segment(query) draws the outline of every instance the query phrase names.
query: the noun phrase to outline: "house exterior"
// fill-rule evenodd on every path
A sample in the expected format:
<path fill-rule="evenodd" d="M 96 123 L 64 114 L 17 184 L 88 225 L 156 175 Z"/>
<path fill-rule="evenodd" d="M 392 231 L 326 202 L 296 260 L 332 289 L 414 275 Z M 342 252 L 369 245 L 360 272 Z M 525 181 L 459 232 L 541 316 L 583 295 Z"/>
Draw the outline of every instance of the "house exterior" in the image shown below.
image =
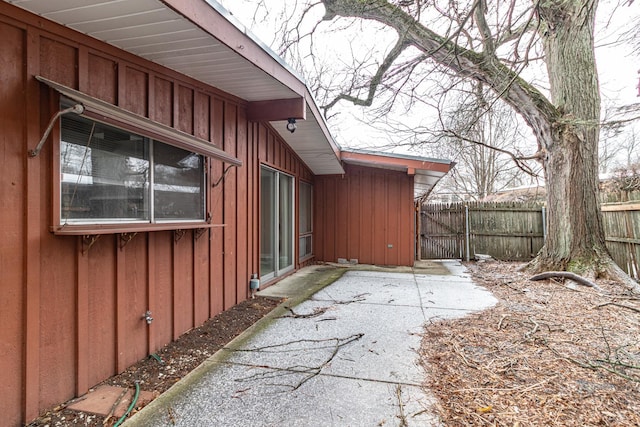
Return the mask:
<path fill-rule="evenodd" d="M 103 0 L 1 0 L 0 9 L 0 168 L 2 172 L 0 226 L 0 270 L 2 274 L 0 298 L 0 406 L 6 426 L 27 423 L 51 406 L 80 394 L 249 296 L 249 280 L 255 273 L 265 287 L 307 264 L 356 258 L 362 263 L 412 265 L 416 243 L 414 197 L 429 190 L 451 167 L 451 162 L 339 150 L 304 82 L 212 0 L 141 0 L 122 2 Z"/>

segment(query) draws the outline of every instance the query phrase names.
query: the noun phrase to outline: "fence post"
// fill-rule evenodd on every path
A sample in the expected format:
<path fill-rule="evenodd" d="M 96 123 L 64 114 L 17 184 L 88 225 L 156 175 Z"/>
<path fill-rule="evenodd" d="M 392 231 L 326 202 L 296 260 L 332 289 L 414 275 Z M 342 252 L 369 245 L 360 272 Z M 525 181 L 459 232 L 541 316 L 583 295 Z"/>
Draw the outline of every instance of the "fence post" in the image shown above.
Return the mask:
<path fill-rule="evenodd" d="M 546 213 L 546 208 L 544 205 L 541 209 L 542 218 L 543 238 L 543 244 L 547 243 L 546 242 L 547 234 Z"/>
<path fill-rule="evenodd" d="M 468 205 L 465 205 L 465 253 L 466 251 L 465 259 L 468 263 L 470 260 L 470 245 L 469 238 L 470 240 L 469 219 L 469 210 Z"/>
<path fill-rule="evenodd" d="M 417 201 L 415 206 L 414 213 L 414 233 L 416 241 L 414 247 L 414 260 L 421 260 L 422 258 L 421 247 L 422 249 L 421 239 L 422 241 L 421 232 L 421 217 L 422 205 L 420 201 Z"/>

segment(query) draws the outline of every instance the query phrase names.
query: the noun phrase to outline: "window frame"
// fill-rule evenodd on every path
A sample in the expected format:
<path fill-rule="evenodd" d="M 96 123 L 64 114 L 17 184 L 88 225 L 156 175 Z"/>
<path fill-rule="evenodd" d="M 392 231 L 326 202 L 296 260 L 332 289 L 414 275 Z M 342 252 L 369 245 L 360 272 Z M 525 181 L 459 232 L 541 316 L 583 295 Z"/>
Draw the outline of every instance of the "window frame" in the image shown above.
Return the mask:
<path fill-rule="evenodd" d="M 271 224 L 263 224 L 263 210 L 266 206 L 263 194 L 263 189 L 262 178 L 260 181 L 259 194 L 260 192 L 259 211 L 259 254 L 260 262 L 262 262 L 263 252 L 264 237 L 263 233 L 265 230 L 264 226 L 271 225 L 273 241 L 271 242 L 271 250 L 273 253 L 272 261 L 273 271 L 270 271 L 265 274 L 260 265 L 259 276 L 261 281 L 265 282 L 269 282 L 288 273 L 296 268 L 296 228 L 297 224 L 296 211 L 296 193 L 295 189 L 296 177 L 289 173 L 275 168 L 262 162 L 260 165 L 260 174 L 265 171 L 273 174 L 274 182 L 273 191 L 270 199 L 272 208 Z M 291 248 L 291 264 L 281 267 L 279 263 L 282 252 L 280 251 L 279 242 L 283 234 L 287 228 L 290 233 L 289 244 Z M 290 179 L 291 187 L 289 206 L 281 206 L 280 193 L 281 176 Z M 286 227 L 280 222 L 281 216 L 280 212 L 289 212 L 290 216 L 289 220 L 290 224 Z"/>
<path fill-rule="evenodd" d="M 61 121 L 59 118 L 49 137 L 53 140 L 53 166 L 51 171 L 53 175 L 52 184 L 53 196 L 51 233 L 58 235 L 91 235 L 128 233 L 169 230 L 203 229 L 224 226 L 224 224 L 212 224 L 208 201 L 210 196 L 209 179 L 212 158 L 231 166 L 242 167 L 242 161 L 214 146 L 212 142 L 204 140 L 130 112 L 75 90 L 36 75 L 37 80 L 53 89 L 59 95 L 51 97 L 50 111 L 55 111 L 66 101 L 83 104 L 84 112 L 80 115 L 86 118 L 127 132 L 131 132 L 158 142 L 186 150 L 204 157 L 203 173 L 203 201 L 204 217 L 203 221 L 191 220 L 168 220 L 160 222 L 136 222 L 69 224 L 63 224 L 61 213 L 61 161 L 60 157 L 61 143 Z"/>
<path fill-rule="evenodd" d="M 59 158 L 60 193 L 60 220 L 58 224 L 62 227 L 103 225 L 181 223 L 201 223 L 207 220 L 206 161 L 204 156 L 134 133 L 84 117 L 63 116 L 60 120 L 61 136 L 59 140 L 61 154 Z M 162 161 L 168 152 L 170 157 L 174 155 L 197 156 L 198 162 L 192 170 L 193 176 L 186 182 L 197 189 L 193 202 L 184 203 L 196 208 L 183 217 L 172 217 L 176 212 L 170 211 L 168 216 L 162 212 L 165 205 L 176 206 L 183 205 L 175 197 L 185 198 L 184 191 L 172 191 L 173 195 L 166 196 L 167 186 L 181 186 L 180 179 L 163 183 L 165 175 L 159 171 L 166 167 L 173 169 L 180 166 Z M 137 158 L 147 163 L 141 187 L 137 191 L 144 201 L 141 205 L 135 202 L 135 187 L 112 183 L 120 181 L 109 174 L 100 173 L 92 167 L 90 173 L 84 166 L 103 159 L 116 159 L 124 165 L 132 158 Z M 70 218 L 65 212 L 72 213 L 72 209 L 66 212 L 65 207 L 71 209 L 86 206 L 95 196 L 115 200 L 111 203 L 107 202 L 101 208 L 121 210 L 125 206 L 139 207 L 142 214 L 137 217 L 130 215 L 108 215 Z M 69 158 L 69 164 L 73 165 L 73 159 L 83 155 L 82 171 L 64 170 L 67 163 L 62 160 L 64 152 L 61 148 L 66 144 L 69 150 L 78 152 L 75 156 Z M 78 186 L 83 177 L 91 178 L 91 182 L 87 188 L 88 192 L 82 196 L 82 185 Z M 75 195 L 73 206 L 66 206 L 64 202 L 65 197 L 70 191 Z M 108 134 L 119 136 L 115 141 L 101 140 L 96 134 Z M 97 125 L 92 140 L 85 145 L 86 139 L 90 136 L 89 129 Z M 64 179 L 66 174 L 79 177 L 75 183 Z M 105 184 L 100 185 L 99 180 L 111 180 L 112 184 L 107 184 L 109 189 L 104 191 Z M 129 193 L 122 197 L 110 195 L 113 191 Z M 99 145 L 115 148 L 115 150 L 100 150 Z M 97 209 L 96 213 L 104 214 L 104 210 Z M 128 152 L 128 147 L 134 148 L 132 152 Z M 157 204 L 162 199 L 166 204 Z M 119 145 L 120 141 L 125 141 L 123 145 Z M 68 107 L 64 102 L 62 108 Z M 89 156 L 87 149 L 92 150 Z M 68 133 L 65 139 L 65 129 Z"/>
<path fill-rule="evenodd" d="M 298 220 L 301 225 L 302 213 L 303 213 L 302 204 L 303 200 L 302 191 L 303 186 L 307 186 L 309 190 L 309 211 L 308 220 L 309 226 L 308 230 L 304 231 L 301 230 L 299 224 L 298 231 L 298 246 L 299 256 L 298 258 L 299 262 L 306 261 L 314 256 L 313 237 L 314 230 L 313 229 L 313 197 L 314 191 L 313 184 L 300 180 L 299 183 L 298 212 Z M 302 246 L 300 242 L 304 239 L 309 239 L 310 243 L 309 245 L 310 251 L 303 255 L 301 251 Z"/>
<path fill-rule="evenodd" d="M 58 130 L 55 134 L 56 141 L 55 160 L 54 170 L 56 174 L 54 193 L 56 197 L 54 216 L 54 234 L 104 234 L 109 233 L 183 229 L 212 227 L 208 213 L 208 172 L 209 162 L 206 156 L 185 150 L 190 153 L 198 155 L 203 163 L 199 183 L 201 187 L 200 199 L 202 204 L 202 219 L 187 218 L 183 219 L 166 219 L 158 218 L 154 215 L 156 192 L 157 188 L 160 184 L 154 178 L 157 163 L 154 154 L 157 144 L 174 146 L 165 142 L 135 133 L 90 117 L 82 117 L 85 119 L 114 128 L 125 133 L 141 136 L 149 152 L 149 168 L 148 185 L 148 201 L 150 213 L 148 219 L 128 219 L 108 218 L 80 219 L 69 221 L 63 217 L 62 208 L 62 161 L 61 157 L 62 137 L 62 117 L 58 122 Z"/>

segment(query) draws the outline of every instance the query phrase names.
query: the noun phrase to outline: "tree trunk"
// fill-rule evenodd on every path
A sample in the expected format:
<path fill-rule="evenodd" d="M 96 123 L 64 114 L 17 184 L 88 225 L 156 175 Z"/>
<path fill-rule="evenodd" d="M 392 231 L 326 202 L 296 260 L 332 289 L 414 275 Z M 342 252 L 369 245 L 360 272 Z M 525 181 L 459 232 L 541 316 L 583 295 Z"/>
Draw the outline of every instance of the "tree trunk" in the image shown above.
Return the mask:
<path fill-rule="evenodd" d="M 547 208 L 549 213 L 548 238 L 545 246 L 534 264 L 536 270 L 553 269 L 568 270 L 595 278 L 606 271 L 600 260 L 610 257 L 605 246 L 598 192 L 598 145 L 600 105 L 599 89 L 593 45 L 593 29 L 596 1 L 586 3 L 580 0 L 547 2 L 540 10 L 546 62 L 550 81 L 551 101 L 562 115 L 551 125 L 552 131 L 548 141 L 539 141 L 546 151 L 544 162 L 547 190 Z"/>

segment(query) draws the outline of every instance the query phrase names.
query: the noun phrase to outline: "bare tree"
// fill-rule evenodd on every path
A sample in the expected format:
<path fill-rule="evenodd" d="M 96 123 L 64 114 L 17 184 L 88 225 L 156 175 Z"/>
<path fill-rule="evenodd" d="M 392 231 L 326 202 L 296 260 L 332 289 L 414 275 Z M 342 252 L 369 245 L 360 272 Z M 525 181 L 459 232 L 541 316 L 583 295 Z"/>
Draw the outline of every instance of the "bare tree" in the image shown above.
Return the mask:
<path fill-rule="evenodd" d="M 594 53 L 594 24 L 597 0 L 553 0 L 535 3 L 526 9 L 518 2 L 490 5 L 487 0 L 476 0 L 463 7 L 461 2 L 449 3 L 442 10 L 451 18 L 449 27 L 440 26 L 444 35 L 421 23 L 420 16 L 438 7 L 437 3 L 416 1 L 396 4 L 383 0 L 322 0 L 326 10 L 324 20 L 332 20 L 338 17 L 352 17 L 380 22 L 396 31 L 397 41 L 370 82 L 365 98 L 342 93 L 335 99 L 370 105 L 382 81 L 397 59 L 409 48 L 415 48 L 424 59 L 432 61 L 461 77 L 477 81 L 492 89 L 500 98 L 520 114 L 533 131 L 538 145 L 537 157 L 543 164 L 547 186 L 548 238 L 544 247 L 529 267 L 533 271 L 566 269 L 591 277 L 604 276 L 624 281 L 628 286 L 639 287 L 612 260 L 605 246 L 598 194 L 598 140 L 600 116 L 600 95 Z M 538 43 L 545 60 L 549 84 L 549 98 L 520 74 L 520 65 L 525 64 Z M 510 55 L 504 56 L 505 47 L 510 47 Z M 480 44 L 470 43 L 479 38 Z"/>
<path fill-rule="evenodd" d="M 527 157 L 519 152 L 523 145 L 517 120 L 514 113 L 500 100 L 491 99 L 481 83 L 474 82 L 472 92 L 455 108 L 450 111 L 445 111 L 446 122 L 442 124 L 442 132 L 446 137 L 445 144 L 454 149 L 453 158 L 459 163 L 451 176 L 459 178 L 454 181 L 458 188 L 465 189 L 477 199 L 481 199 L 501 189 L 522 185 L 527 177 L 537 178 L 540 171 L 536 166 L 526 162 Z"/>
<path fill-rule="evenodd" d="M 637 132 L 635 127 L 630 127 L 625 134 L 622 140 L 619 148 L 620 154 L 619 163 L 617 166 L 620 168 L 629 168 L 640 163 L 640 136 Z"/>

